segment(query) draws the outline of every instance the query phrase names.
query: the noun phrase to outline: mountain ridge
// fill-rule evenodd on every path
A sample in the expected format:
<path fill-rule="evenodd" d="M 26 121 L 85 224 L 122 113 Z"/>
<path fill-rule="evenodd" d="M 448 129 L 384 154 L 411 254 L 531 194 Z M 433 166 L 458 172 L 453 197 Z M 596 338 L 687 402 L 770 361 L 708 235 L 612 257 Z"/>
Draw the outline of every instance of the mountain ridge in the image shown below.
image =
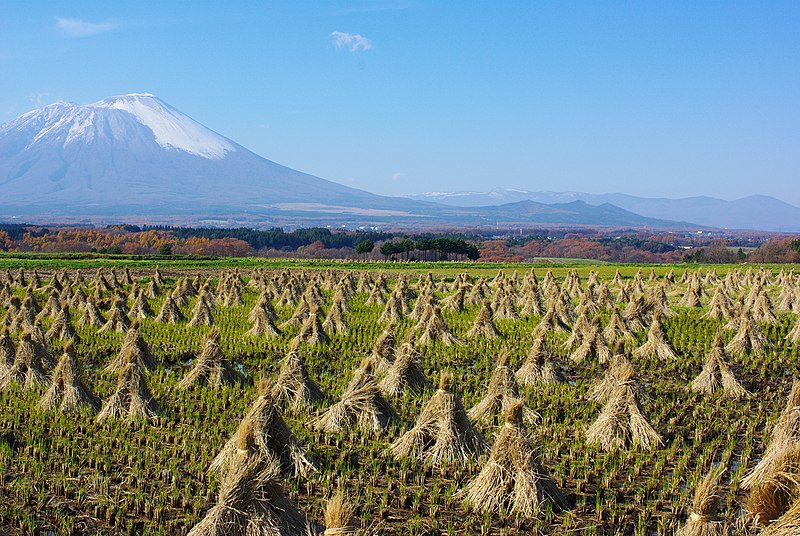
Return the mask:
<path fill-rule="evenodd" d="M 487 192 L 471 191 L 445 192 L 435 192 L 407 195 L 411 199 L 432 201 L 461 207 L 497 205 L 526 199 L 546 203 L 555 203 L 570 200 L 581 200 L 591 204 L 608 203 L 646 217 L 680 221 L 687 221 L 713 228 L 795 232 L 800 230 L 800 208 L 769 196 L 756 194 L 730 201 L 708 196 L 696 196 L 681 198 L 649 198 L 620 193 L 594 194 L 570 191 L 564 192 L 496 188 Z"/>
<path fill-rule="evenodd" d="M 612 205 L 524 203 L 498 207 L 456 207 L 405 198 L 381 196 L 303 173 L 259 156 L 234 141 L 206 127 L 150 93 L 135 93 L 103 99 L 88 105 L 57 102 L 26 113 L 0 127 L 0 217 L 33 217 L 45 220 L 93 218 L 100 222 L 122 222 L 135 218 L 161 222 L 186 222 L 223 221 L 252 226 L 374 225 L 424 229 L 456 227 L 513 228 L 541 225 L 572 225 L 606 227 L 636 227 L 688 228 L 697 226 L 667 218 L 648 218 Z"/>

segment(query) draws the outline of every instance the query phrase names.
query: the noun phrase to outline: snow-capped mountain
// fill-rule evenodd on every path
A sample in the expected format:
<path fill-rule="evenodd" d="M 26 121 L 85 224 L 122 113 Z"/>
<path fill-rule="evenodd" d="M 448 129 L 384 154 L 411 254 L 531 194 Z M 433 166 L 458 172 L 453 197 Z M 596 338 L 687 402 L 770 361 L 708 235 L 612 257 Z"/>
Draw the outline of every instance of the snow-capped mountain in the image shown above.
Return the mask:
<path fill-rule="evenodd" d="M 415 204 L 407 200 L 382 197 L 299 172 L 265 159 L 200 124 L 153 95 L 145 93 L 112 97 L 87 105 L 58 102 L 30 112 L 0 126 L 0 208 L 2 213 L 123 214 L 189 213 L 194 214 L 246 213 L 276 206 L 290 210 L 304 209 L 311 205 L 321 209 L 333 206 L 362 210 L 365 206 L 380 210 L 403 210 Z"/>
<path fill-rule="evenodd" d="M 111 97 L 86 106 L 60 102 L 29 112 L 0 126 L 0 220 L 16 216 L 29 221 L 62 222 L 66 219 L 100 222 L 138 221 L 201 224 L 218 222 L 255 226 L 377 225 L 408 229 L 465 227 L 516 228 L 537 224 L 633 227 L 684 227 L 688 224 L 643 217 L 607 204 L 592 206 L 582 202 L 543 204 L 527 200 L 502 206 L 463 208 L 410 199 L 380 196 L 299 172 L 258 156 L 233 141 L 209 129 L 149 93 Z"/>
<path fill-rule="evenodd" d="M 130 118 L 150 130 L 157 144 L 166 149 L 173 149 L 210 159 L 224 158 L 225 154 L 236 150 L 232 143 L 171 107 L 151 94 L 145 93 L 108 98 L 92 104 L 83 106 L 60 102 L 28 113 L 2 127 L 0 133 L 19 131 L 31 132 L 38 129 L 27 149 L 39 144 L 59 144 L 65 149 L 74 144 L 87 144 L 100 139 L 122 138 L 130 134 Z M 125 112 L 132 117 L 119 114 L 118 110 Z"/>

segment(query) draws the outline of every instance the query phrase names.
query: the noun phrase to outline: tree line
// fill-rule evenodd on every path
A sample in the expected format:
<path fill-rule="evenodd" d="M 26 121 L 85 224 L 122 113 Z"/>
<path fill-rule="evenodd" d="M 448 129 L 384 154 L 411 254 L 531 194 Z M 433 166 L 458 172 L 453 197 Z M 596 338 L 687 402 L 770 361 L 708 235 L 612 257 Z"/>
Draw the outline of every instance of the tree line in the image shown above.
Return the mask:
<path fill-rule="evenodd" d="M 480 255 L 477 245 L 468 242 L 463 239 L 442 237 L 436 238 L 425 238 L 414 241 L 408 238 L 397 240 L 387 241 L 380 245 L 379 252 L 387 259 L 396 259 L 398 255 L 405 260 L 437 261 L 442 260 L 477 260 Z"/>

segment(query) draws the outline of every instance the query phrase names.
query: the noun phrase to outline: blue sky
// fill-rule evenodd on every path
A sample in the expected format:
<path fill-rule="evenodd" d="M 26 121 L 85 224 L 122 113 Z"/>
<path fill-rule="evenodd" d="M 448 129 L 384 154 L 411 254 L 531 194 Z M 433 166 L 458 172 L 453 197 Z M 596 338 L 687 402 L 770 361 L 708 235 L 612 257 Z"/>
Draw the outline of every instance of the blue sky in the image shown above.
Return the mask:
<path fill-rule="evenodd" d="M 37 2 L 6 0 L 0 9 L 0 121 L 7 121 L 28 110 L 59 99 L 80 103 L 131 92 L 150 92 L 214 130 L 271 160 L 332 180 L 386 195 L 505 186 L 535 190 L 614 192 L 667 197 L 711 195 L 727 199 L 766 193 L 800 206 L 800 2 L 681 1 L 501 2 L 428 2 L 409 0 L 334 2 L 200 2 L 196 1 L 128 2 Z"/>

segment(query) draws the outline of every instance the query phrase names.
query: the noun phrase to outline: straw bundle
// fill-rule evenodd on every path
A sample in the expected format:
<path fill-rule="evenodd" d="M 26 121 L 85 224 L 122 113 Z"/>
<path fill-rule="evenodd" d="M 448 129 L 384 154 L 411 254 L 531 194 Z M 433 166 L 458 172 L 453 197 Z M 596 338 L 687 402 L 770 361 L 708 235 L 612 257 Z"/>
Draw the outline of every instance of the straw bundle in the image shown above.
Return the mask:
<path fill-rule="evenodd" d="M 510 319 L 514 320 L 519 319 L 519 315 L 516 310 L 514 303 L 510 294 L 505 294 L 498 300 L 492 304 L 493 309 L 495 312 L 495 317 L 499 319 Z"/>
<path fill-rule="evenodd" d="M 356 428 L 366 432 L 378 432 L 387 428 L 390 422 L 397 417 L 393 409 L 382 395 L 373 377 L 372 366 L 368 359 L 364 361 L 361 368 L 355 371 L 354 376 L 346 388 L 339 402 L 335 403 L 320 415 L 311 421 L 311 426 L 316 429 L 334 433 L 351 428 Z"/>
<path fill-rule="evenodd" d="M 463 287 L 459 287 L 453 294 L 447 297 L 442 300 L 442 305 L 445 310 L 450 310 L 456 312 L 462 312 L 465 308 L 465 299 L 466 291 Z"/>
<path fill-rule="evenodd" d="M 701 302 L 701 298 L 700 289 L 698 285 L 690 284 L 678 304 L 683 307 L 692 308 L 697 308 L 702 306 Z"/>
<path fill-rule="evenodd" d="M 274 311 L 270 315 L 270 310 L 265 307 L 256 306 L 251 312 L 248 318 L 253 324 L 250 330 L 244 334 L 251 337 L 259 337 L 263 336 L 267 338 L 272 338 L 280 336 L 281 332 L 274 323 L 275 321 Z"/>
<path fill-rule="evenodd" d="M 357 534 L 356 520 L 353 508 L 347 501 L 343 492 L 339 491 L 327 501 L 324 513 L 325 530 L 323 531 L 321 536 L 348 536 Z"/>
<path fill-rule="evenodd" d="M 386 303 L 386 299 L 380 287 L 376 285 L 372 285 L 369 291 L 369 294 L 365 302 L 365 305 L 381 305 Z"/>
<path fill-rule="evenodd" d="M 106 370 L 112 372 L 121 370 L 127 365 L 131 363 L 136 364 L 145 370 L 152 371 L 157 367 L 157 362 L 155 357 L 151 352 L 147 344 L 138 329 L 138 325 L 134 324 L 128 331 L 122 344 L 120 351 L 115 359 L 106 366 Z"/>
<path fill-rule="evenodd" d="M 676 353 L 667 337 L 660 320 L 660 314 L 656 311 L 653 315 L 653 319 L 648 333 L 646 342 L 634 351 L 633 355 L 637 357 L 656 357 L 666 360 L 679 358 Z"/>
<path fill-rule="evenodd" d="M 89 326 L 97 328 L 101 328 L 105 323 L 106 321 L 97 307 L 92 300 L 86 300 L 82 312 L 79 322 L 80 325 Z"/>
<path fill-rule="evenodd" d="M 16 352 L 16 349 L 12 338 L 7 328 L 3 327 L 0 331 L 0 377 L 4 376 L 11 368 L 13 364 Z"/>
<path fill-rule="evenodd" d="M 266 459 L 274 457 L 279 459 L 282 470 L 296 476 L 306 476 L 317 469 L 316 463 L 308 452 L 308 448 L 299 441 L 284 420 L 270 392 L 270 387 L 265 381 L 259 385 L 259 395 L 250 410 L 240 423 L 237 429 L 212 462 L 209 470 L 216 472 L 224 471 L 237 449 L 237 445 L 249 433 L 253 443 L 253 450 Z"/>
<path fill-rule="evenodd" d="M 777 321 L 777 319 L 773 311 L 773 307 L 768 295 L 763 291 L 756 299 L 752 311 L 753 319 L 758 322 L 765 323 L 773 323 Z"/>
<path fill-rule="evenodd" d="M 386 302 L 384 310 L 379 319 L 379 322 L 384 323 L 395 323 L 399 321 L 403 318 L 403 314 L 399 299 L 392 294 Z"/>
<path fill-rule="evenodd" d="M 603 332 L 605 339 L 609 342 L 613 342 L 618 340 L 635 341 L 635 337 L 632 331 L 630 330 L 620 314 L 618 309 L 614 308 L 608 323 Z"/>
<path fill-rule="evenodd" d="M 718 518 L 717 514 L 721 497 L 718 491 L 718 481 L 724 471 L 712 470 L 696 486 L 690 513 L 686 524 L 676 531 L 675 536 L 731 536 L 731 529 L 726 522 Z"/>
<path fill-rule="evenodd" d="M 273 457 L 266 457 L 254 449 L 255 440 L 250 432 L 245 431 L 234 447 L 224 471 L 220 476 L 220 487 L 216 503 L 201 521 L 191 529 L 188 536 L 304 536 L 312 533 L 305 515 L 301 513 L 295 503 L 286 496 L 281 488 L 281 478 L 279 462 Z"/>
<path fill-rule="evenodd" d="M 731 341 L 725 346 L 725 350 L 731 354 L 742 355 L 746 353 L 759 354 L 763 354 L 772 344 L 758 325 L 753 319 L 748 310 L 744 309 L 739 319 L 739 325 L 737 333 Z"/>
<path fill-rule="evenodd" d="M 334 300 L 328 312 L 326 319 L 322 324 L 322 328 L 326 331 L 342 335 L 346 335 L 348 333 L 349 329 L 344 317 L 345 307 L 341 300 Z"/>
<path fill-rule="evenodd" d="M 640 387 L 633 378 L 635 373 L 632 365 L 628 358 L 624 353 L 623 349 L 617 348 L 609 366 L 602 379 L 593 383 L 589 391 L 589 399 L 601 403 L 608 401 L 617 386 L 623 383 L 630 381 L 634 389 L 638 392 Z"/>
<path fill-rule="evenodd" d="M 793 383 L 787 404 L 773 429 L 770 442 L 763 454 L 762 458 L 749 474 L 742 480 L 741 487 L 745 489 L 752 489 L 762 484 L 768 476 L 773 473 L 776 462 L 780 459 L 781 453 L 788 448 L 800 447 L 800 380 L 795 379 Z"/>
<path fill-rule="evenodd" d="M 145 370 L 136 363 L 128 363 L 120 372 L 116 390 L 105 403 L 96 420 L 100 422 L 110 419 L 124 419 L 130 422 L 138 420 L 156 421 L 157 405 L 146 383 Z"/>
<path fill-rule="evenodd" d="M 323 400 L 324 396 L 318 385 L 309 377 L 305 362 L 298 352 L 289 352 L 284 359 L 277 379 L 272 387 L 271 394 L 276 403 L 287 403 L 292 411 L 311 408 L 315 404 Z"/>
<path fill-rule="evenodd" d="M 191 327 L 206 326 L 210 326 L 214 325 L 214 320 L 210 306 L 204 299 L 198 298 L 193 309 L 191 318 L 188 324 Z"/>
<path fill-rule="evenodd" d="M 519 401 L 506 409 L 506 421 L 492 448 L 489 459 L 477 477 L 468 484 L 464 496 L 474 509 L 489 512 L 512 512 L 528 517 L 536 516 L 549 504 L 556 511 L 565 509 L 569 507 L 567 499 L 539 461 L 524 430 L 522 421 L 523 403 Z"/>
<path fill-rule="evenodd" d="M 516 371 L 515 376 L 518 382 L 523 385 L 531 385 L 549 383 L 555 383 L 563 381 L 563 377 L 554 360 L 552 352 L 547 345 L 543 338 L 536 338 L 528 353 L 525 361 L 521 367 Z"/>
<path fill-rule="evenodd" d="M 725 351 L 721 335 L 718 331 L 715 336 L 711 351 L 707 355 L 703 370 L 691 383 L 691 388 L 693 391 L 711 393 L 722 388 L 725 394 L 733 398 L 738 398 L 749 394 L 740 384 L 736 379 L 726 361 Z"/>
<path fill-rule="evenodd" d="M 604 450 L 619 450 L 629 446 L 638 446 L 645 450 L 651 450 L 656 446 L 662 444 L 661 438 L 652 427 L 642 413 L 639 401 L 639 388 L 633 380 L 633 368 L 628 366 L 617 370 L 615 379 L 618 384 L 612 388 L 598 418 L 586 431 L 587 442 Z"/>
<path fill-rule="evenodd" d="M 472 326 L 466 336 L 469 338 L 485 338 L 492 339 L 502 335 L 494 323 L 494 314 L 490 305 L 486 302 L 484 302 Z"/>
<path fill-rule="evenodd" d="M 376 372 L 380 374 L 385 372 L 391 365 L 395 358 L 395 352 L 394 348 L 396 341 L 394 331 L 394 324 L 390 324 L 377 338 L 372 350 L 370 357 L 373 362 L 373 367 Z"/>
<path fill-rule="evenodd" d="M 124 309 L 124 303 L 121 298 L 116 298 L 113 303 L 111 308 L 108 314 L 106 323 L 97 331 L 102 332 L 115 332 L 122 333 L 128 330 L 130 326 L 130 321 L 127 316 Z"/>
<path fill-rule="evenodd" d="M 283 330 L 292 327 L 303 325 L 307 317 L 311 312 L 312 308 L 304 294 L 300 300 L 291 317 L 279 326 Z"/>
<path fill-rule="evenodd" d="M 22 384 L 25 391 L 39 385 L 47 384 L 48 379 L 46 372 L 50 367 L 49 355 L 46 350 L 30 331 L 25 331 L 22 335 L 17 345 L 14 360 L 6 372 L 0 379 L 0 389 L 5 389 L 13 382 Z"/>
<path fill-rule="evenodd" d="M 388 368 L 384 377 L 379 384 L 379 388 L 385 396 L 398 396 L 407 390 L 417 393 L 430 384 L 425 375 L 420 352 L 410 343 L 405 343 L 400 349 L 395 359 Z"/>
<path fill-rule="evenodd" d="M 157 322 L 173 324 L 183 322 L 185 318 L 172 295 L 171 294 L 166 297 L 161 309 L 155 320 Z"/>
<path fill-rule="evenodd" d="M 796 344 L 800 343 L 800 316 L 799 315 L 792 329 L 790 330 L 785 339 L 786 341 L 791 343 Z"/>
<path fill-rule="evenodd" d="M 80 338 L 75 331 L 70 318 L 70 310 L 68 306 L 64 306 L 56 315 L 52 325 L 45 336 L 49 340 L 59 339 L 62 341 L 68 341 L 79 342 Z"/>
<path fill-rule="evenodd" d="M 601 363 L 606 363 L 611 357 L 611 353 L 598 323 L 594 322 L 588 328 L 579 347 L 569 357 L 575 362 L 581 362 L 588 357 L 595 358 Z"/>
<path fill-rule="evenodd" d="M 41 320 L 48 317 L 55 317 L 61 310 L 61 304 L 58 297 L 56 293 L 51 293 L 45 305 L 36 316 L 36 320 Z"/>
<path fill-rule="evenodd" d="M 434 305 L 431 311 L 430 317 L 425 325 L 424 329 L 418 340 L 419 344 L 423 345 L 438 341 L 446 346 L 450 346 L 460 344 L 460 342 L 452 333 L 442 317 L 440 309 L 438 305 Z"/>
<path fill-rule="evenodd" d="M 84 407 L 97 410 L 98 402 L 80 379 L 80 369 L 78 365 L 73 344 L 69 342 L 64 346 L 64 351 L 53 372 L 48 389 L 38 404 L 45 410 L 57 408 L 64 412 L 71 412 Z"/>
<path fill-rule="evenodd" d="M 134 301 L 129 312 L 129 317 L 133 319 L 145 319 L 153 316 L 153 312 L 148 303 L 144 295 L 144 291 L 140 289 L 135 294 Z"/>
<path fill-rule="evenodd" d="M 508 358 L 508 352 L 504 350 L 499 355 L 497 366 L 490 379 L 487 394 L 473 407 L 469 410 L 468 415 L 473 421 L 491 422 L 498 415 L 502 415 L 509 406 L 520 399 L 519 386 L 512 370 L 507 366 Z M 535 414 L 525 407 L 525 414 L 526 420 L 531 421 L 535 418 Z"/>
<path fill-rule="evenodd" d="M 419 416 L 414 427 L 405 433 L 391 445 L 390 450 L 398 458 L 415 458 L 430 466 L 440 468 L 456 463 L 464 464 L 470 456 L 476 456 L 484 452 L 486 445 L 484 438 L 473 426 L 469 419 L 461 401 L 450 389 L 450 376 L 444 372 L 440 377 L 439 388 L 430 400 Z"/>
<path fill-rule="evenodd" d="M 749 514 L 761 525 L 765 525 L 776 520 L 784 520 L 782 531 L 792 525 L 796 531 L 784 532 L 777 532 L 777 534 L 797 534 L 800 527 L 800 517 L 797 506 L 800 501 L 800 445 L 783 440 L 775 452 L 768 471 L 763 474 L 761 479 L 752 487 L 746 503 L 746 508 Z M 784 515 L 788 515 L 787 520 L 782 519 Z M 790 507 L 794 512 L 789 513 Z"/>
<path fill-rule="evenodd" d="M 536 328 L 538 336 L 543 336 L 546 332 L 550 331 L 564 333 L 570 331 L 570 326 L 566 323 L 564 323 L 556 312 L 555 305 L 551 303 L 546 312 L 537 326 Z"/>
<path fill-rule="evenodd" d="M 301 343 L 305 343 L 311 345 L 326 345 L 330 342 L 330 338 L 323 328 L 315 309 L 314 311 L 309 313 L 296 337 L 292 340 L 292 347 L 295 348 Z"/>
<path fill-rule="evenodd" d="M 178 384 L 178 389 L 187 389 L 193 386 L 205 383 L 214 389 L 224 385 L 242 382 L 244 378 L 240 372 L 235 369 L 225 355 L 220 345 L 220 336 L 218 330 L 212 328 L 207 337 L 202 351 L 195 361 L 193 367 Z"/>

